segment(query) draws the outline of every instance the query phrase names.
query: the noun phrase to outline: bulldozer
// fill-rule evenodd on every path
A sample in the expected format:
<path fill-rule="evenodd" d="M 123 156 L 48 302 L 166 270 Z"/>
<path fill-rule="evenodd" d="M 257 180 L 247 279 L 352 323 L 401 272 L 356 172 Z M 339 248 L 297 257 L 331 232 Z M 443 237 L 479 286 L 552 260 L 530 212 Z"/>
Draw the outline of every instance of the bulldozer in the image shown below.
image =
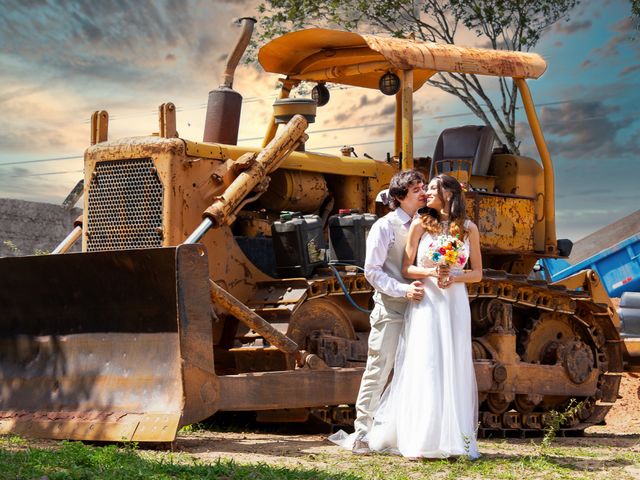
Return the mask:
<path fill-rule="evenodd" d="M 568 243 L 556 238 L 553 168 L 527 82 L 543 75 L 547 65 L 538 54 L 473 48 L 315 28 L 288 33 L 261 47 L 257 58 L 265 71 L 279 74 L 280 90 L 261 147 L 238 146 L 242 96 L 233 89 L 234 71 L 248 43 L 255 21 L 243 18 L 241 36 L 227 62 L 220 87 L 210 91 L 202 142 L 180 138 L 176 130 L 176 106 L 171 102 L 159 106 L 159 132 L 148 136 L 108 139 L 108 112 L 96 110 L 91 119 L 91 144 L 84 153 L 84 210 L 74 229 L 51 255 L 0 259 L 0 432 L 45 438 L 111 441 L 172 442 L 181 427 L 206 419 L 217 412 L 254 411 L 261 422 L 302 422 L 313 416 L 334 424 L 350 424 L 366 357 L 369 326 L 367 310 L 373 291 L 356 262 L 326 262 L 329 221 L 337 215 L 372 216 L 380 207 L 375 198 L 399 169 L 420 167 L 429 175 L 446 171 L 467 183 L 467 214 L 479 226 L 484 269 L 482 281 L 467 285 L 472 314 L 473 354 L 479 394 L 480 434 L 543 432 L 550 411 L 563 409 L 575 398 L 582 407 L 567 418 L 560 430 L 578 432 L 601 422 L 617 397 L 622 370 L 638 356 L 638 348 L 619 339 L 619 319 L 600 289 L 596 273 L 587 271 L 564 286 L 528 279 L 537 259 L 567 256 Z M 539 156 L 537 160 L 494 147 L 495 133 L 486 126 L 464 126 L 443 131 L 431 161 L 413 155 L 413 94 L 438 72 L 510 77 L 516 83 Z M 383 160 L 354 156 L 352 147 L 333 155 L 306 151 L 307 127 L 330 97 L 326 83 L 379 90 L 395 97 L 395 128 L 388 133 L 394 149 Z M 315 85 L 312 98 L 290 98 L 290 91 L 302 82 Z M 81 252 L 69 253 L 70 246 L 81 240 Z"/>

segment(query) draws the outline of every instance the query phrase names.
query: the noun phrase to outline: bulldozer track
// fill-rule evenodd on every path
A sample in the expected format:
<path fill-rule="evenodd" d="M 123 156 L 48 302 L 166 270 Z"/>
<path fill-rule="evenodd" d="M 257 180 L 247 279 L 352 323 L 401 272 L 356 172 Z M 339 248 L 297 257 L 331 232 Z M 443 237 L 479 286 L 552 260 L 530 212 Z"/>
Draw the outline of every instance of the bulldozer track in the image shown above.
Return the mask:
<path fill-rule="evenodd" d="M 581 409 L 568 416 L 558 431 L 558 435 L 577 435 L 590 426 L 602 423 L 617 396 L 623 364 L 620 340 L 606 305 L 594 303 L 587 293 L 528 279 L 525 275 L 513 275 L 503 271 L 485 270 L 482 281 L 466 285 L 470 303 L 495 299 L 501 304 L 510 306 L 518 315 L 514 315 L 514 321 L 525 312 L 530 319 L 526 325 L 503 325 L 472 315 L 472 325 L 484 331 L 483 335 L 474 337 L 474 361 L 487 361 L 499 364 L 501 360 L 492 349 L 486 337 L 493 332 L 510 333 L 516 336 L 517 359 L 522 362 L 537 342 L 536 353 L 540 358 L 528 358 L 527 363 L 535 365 L 564 365 L 574 384 L 579 385 L 593 370 L 597 371 L 597 388 L 593 395 L 575 397 L 570 395 L 550 397 L 545 395 L 544 385 L 539 384 L 538 403 L 529 403 L 530 396 L 517 395 L 515 399 L 503 395 L 498 388 L 480 394 L 478 418 L 478 435 L 483 436 L 497 436 L 504 437 L 540 435 L 551 423 L 554 412 L 563 412 L 572 398 L 583 403 Z M 345 295 L 336 277 L 319 276 L 308 280 L 307 296 L 300 303 L 323 297 L 336 298 Z M 327 423 L 343 425 L 352 423 L 355 417 L 354 406 L 339 405 L 311 409 L 311 413 Z M 370 293 L 374 291 L 362 273 L 343 270 L 340 274 L 349 294 Z M 565 337 L 562 343 L 544 342 L 556 334 L 556 330 Z"/>

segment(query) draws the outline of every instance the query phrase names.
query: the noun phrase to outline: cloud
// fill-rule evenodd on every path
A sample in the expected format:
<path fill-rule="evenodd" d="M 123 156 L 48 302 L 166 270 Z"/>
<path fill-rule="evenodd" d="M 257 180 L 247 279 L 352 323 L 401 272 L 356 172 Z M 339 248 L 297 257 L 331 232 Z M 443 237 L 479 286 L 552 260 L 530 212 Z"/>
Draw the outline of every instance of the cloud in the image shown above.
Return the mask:
<path fill-rule="evenodd" d="M 40 175 L 40 169 L 29 169 L 16 166 L 12 167 L 0 168 L 0 192 L 2 192 L 2 197 L 26 200 L 55 203 L 60 203 L 79 179 L 82 178 L 82 173 L 78 173 L 47 175 Z"/>
<path fill-rule="evenodd" d="M 9 125 L 4 122 L 0 122 L 0 143 L 5 153 L 21 151 L 26 145 L 30 145 L 31 151 L 48 152 L 58 152 L 63 150 L 69 146 L 60 134 L 60 130 L 56 128 L 46 128 L 39 131 L 37 135 L 34 134 L 34 130 L 28 126 L 21 126 L 17 127 Z"/>
<path fill-rule="evenodd" d="M 616 162 L 615 160 L 602 158 L 594 160 L 585 160 L 581 163 L 579 181 L 576 181 L 575 165 L 571 168 L 567 167 L 568 163 L 556 158 L 554 162 L 556 167 L 556 215 L 559 238 L 569 238 L 575 241 L 633 212 L 638 209 L 635 184 L 640 171 L 640 165 L 635 162 Z"/>
<path fill-rule="evenodd" d="M 629 16 L 617 22 L 613 26 L 613 31 L 621 33 L 626 33 L 630 32 L 636 28 L 634 20 L 631 16 Z"/>
<path fill-rule="evenodd" d="M 33 2 L 30 6 L 19 0 L 4 0 L 0 20 L 0 42 L 6 55 L 33 66 L 33 73 L 77 79 L 83 78 L 95 87 L 109 83 L 105 90 L 119 87 L 130 88 L 143 84 L 153 89 L 172 82 L 184 91 L 192 90 L 191 84 L 210 77 L 214 70 L 221 71 L 222 66 L 214 61 L 232 47 L 239 30 L 232 27 L 230 19 L 246 11 L 246 2 L 226 2 L 222 8 L 220 1 L 193 0 L 188 2 L 176 1 L 158 2 L 154 0 L 124 1 L 120 0 L 88 1 Z M 172 62 L 179 59 L 182 69 L 176 69 Z M 0 57 L 0 70 L 8 68 Z M 224 8 L 224 16 L 218 11 Z"/>
<path fill-rule="evenodd" d="M 384 97 L 376 92 L 373 95 L 370 91 L 365 94 L 361 95 L 360 100 L 358 107 L 360 108 L 374 105 L 378 104 L 384 100 Z"/>
<path fill-rule="evenodd" d="M 351 118 L 351 114 L 349 113 L 341 112 L 339 113 L 338 113 L 334 116 L 333 121 L 338 124 L 340 124 L 346 121 L 350 118 Z"/>
<path fill-rule="evenodd" d="M 380 116 L 384 116 L 393 115 L 395 112 L 395 105 L 393 104 L 389 104 L 382 108 L 379 113 Z"/>
<path fill-rule="evenodd" d="M 618 35 L 611 37 L 603 47 L 595 49 L 594 53 L 603 57 L 608 57 L 615 56 L 619 55 L 619 46 L 629 41 L 629 37 L 625 34 L 623 35 Z"/>
<path fill-rule="evenodd" d="M 634 136 L 625 140 L 621 140 L 620 132 L 632 125 L 636 118 L 630 113 L 624 114 L 619 106 L 607 106 L 601 101 L 576 101 L 563 104 L 557 107 L 547 106 L 542 108 L 540 118 L 545 132 L 550 132 L 548 144 L 551 150 L 556 154 L 568 159 L 591 158 L 618 158 L 639 149 L 640 145 Z"/>
<path fill-rule="evenodd" d="M 597 48 L 593 52 L 604 57 L 617 56 L 620 52 L 620 47 L 626 44 L 630 44 L 634 41 L 631 33 L 636 27 L 634 21 L 631 17 L 627 17 L 613 24 L 611 30 L 618 33 L 618 34 L 611 37 L 602 48 Z"/>
<path fill-rule="evenodd" d="M 387 125 L 385 126 L 378 126 L 374 128 L 371 132 L 371 136 L 376 137 L 380 139 L 385 139 L 392 140 L 393 125 Z"/>
<path fill-rule="evenodd" d="M 0 103 L 4 111 L 0 119 L 0 155 L 9 160 L 15 154 L 43 156 L 80 152 L 87 146 L 89 134 L 88 118 L 94 109 L 107 109 L 110 114 L 110 138 L 149 133 L 157 129 L 157 104 L 173 100 L 178 107 L 192 107 L 177 114 L 181 133 L 193 125 L 191 139 L 200 137 L 207 92 L 218 84 L 223 66 L 215 62 L 216 57 L 231 49 L 240 30 L 231 26 L 231 19 L 246 11 L 248 3 L 202 0 L 157 2 L 153 0 L 60 1 L 56 2 L 41 1 L 3 0 L 0 18 Z M 276 81 L 258 77 L 255 67 L 246 67 L 242 72 L 249 80 L 238 79 L 239 91 L 248 96 L 264 97 Z M 257 121 L 266 116 L 261 110 L 251 117 Z"/>
<path fill-rule="evenodd" d="M 614 206 L 611 208 L 585 208 L 578 203 L 575 203 L 570 206 L 561 207 L 556 209 L 556 214 L 557 234 L 558 238 L 568 238 L 574 242 L 587 236 L 599 229 L 620 219 L 627 215 L 631 214 L 634 210 L 633 206 L 628 205 Z M 605 201 L 612 201 L 609 197 Z"/>
<path fill-rule="evenodd" d="M 23 87 L 8 91 L 9 92 L 0 93 L 0 104 L 15 99 L 33 94 L 43 90 L 46 88 L 45 85 L 40 85 L 36 86 L 32 85 L 31 86 Z"/>
<path fill-rule="evenodd" d="M 364 125 L 384 121 L 374 107 L 386 99 L 379 91 L 353 87 L 346 89 L 339 89 L 331 90 L 331 99 L 327 107 L 327 113 L 323 115 L 328 119 L 332 113 L 333 116 L 329 122 L 331 125 L 336 124 L 344 124 L 350 126 L 358 123 Z"/>
<path fill-rule="evenodd" d="M 591 29 L 592 23 L 590 20 L 583 20 L 585 21 L 561 22 L 556 24 L 554 30 L 555 32 L 562 33 L 569 35 L 573 34 L 579 31 Z"/>
<path fill-rule="evenodd" d="M 3 96 L 2 108 L 4 113 L 0 117 L 0 144 L 2 153 L 9 153 L 29 151 L 40 156 L 50 154 L 57 157 L 61 153 L 80 152 L 86 147 L 89 136 L 89 126 L 84 122 L 89 118 L 91 111 L 85 104 L 85 99 L 78 96 L 77 92 L 49 86 L 41 86 L 38 78 L 33 82 L 23 79 L 22 95 L 14 90 Z M 0 82 L 12 82 L 12 76 L 0 73 Z"/>
<path fill-rule="evenodd" d="M 640 64 L 636 64 L 636 65 L 629 66 L 623 69 L 619 74 L 619 76 L 624 76 L 636 71 L 640 70 Z"/>

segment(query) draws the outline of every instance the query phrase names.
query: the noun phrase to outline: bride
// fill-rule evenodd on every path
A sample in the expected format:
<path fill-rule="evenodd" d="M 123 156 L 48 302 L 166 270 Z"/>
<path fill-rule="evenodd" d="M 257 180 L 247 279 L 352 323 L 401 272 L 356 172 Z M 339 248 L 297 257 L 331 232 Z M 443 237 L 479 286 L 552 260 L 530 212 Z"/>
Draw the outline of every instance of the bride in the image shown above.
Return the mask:
<path fill-rule="evenodd" d="M 483 278 L 478 229 L 475 224 L 466 218 L 464 193 L 457 179 L 446 175 L 438 175 L 432 179 L 427 188 L 427 205 L 431 213 L 415 218 L 410 228 L 402 274 L 409 278 L 422 280 L 426 292 L 421 302 L 410 304 L 406 312 L 404 329 L 397 350 L 393 379 L 383 396 L 368 437 L 371 450 L 398 453 L 404 456 L 438 458 L 463 455 L 473 458 L 479 457 L 476 441 L 477 417 L 477 389 L 471 349 L 471 322 L 469 305 L 465 283 L 478 282 Z M 434 248 L 429 248 L 439 235 L 448 235 L 463 241 L 461 254 L 470 259 L 470 269 L 463 271 L 461 264 L 450 268 L 435 263 L 430 257 Z"/>

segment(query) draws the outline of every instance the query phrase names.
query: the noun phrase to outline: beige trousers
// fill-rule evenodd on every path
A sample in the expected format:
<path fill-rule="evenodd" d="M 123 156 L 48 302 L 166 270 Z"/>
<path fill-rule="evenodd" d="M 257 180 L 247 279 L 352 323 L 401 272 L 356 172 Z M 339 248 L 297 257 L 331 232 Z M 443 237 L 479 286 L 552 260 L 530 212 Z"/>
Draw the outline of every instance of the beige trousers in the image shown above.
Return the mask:
<path fill-rule="evenodd" d="M 370 316 L 371 328 L 368 340 L 368 358 L 362 379 L 356 404 L 356 419 L 354 423 L 356 438 L 362 438 L 368 433 L 373 422 L 373 416 L 379 404 L 381 396 L 385 387 L 394 364 L 396 351 L 400 333 L 403 327 L 404 317 L 404 306 L 401 301 L 399 305 L 387 306 L 377 301 Z"/>

